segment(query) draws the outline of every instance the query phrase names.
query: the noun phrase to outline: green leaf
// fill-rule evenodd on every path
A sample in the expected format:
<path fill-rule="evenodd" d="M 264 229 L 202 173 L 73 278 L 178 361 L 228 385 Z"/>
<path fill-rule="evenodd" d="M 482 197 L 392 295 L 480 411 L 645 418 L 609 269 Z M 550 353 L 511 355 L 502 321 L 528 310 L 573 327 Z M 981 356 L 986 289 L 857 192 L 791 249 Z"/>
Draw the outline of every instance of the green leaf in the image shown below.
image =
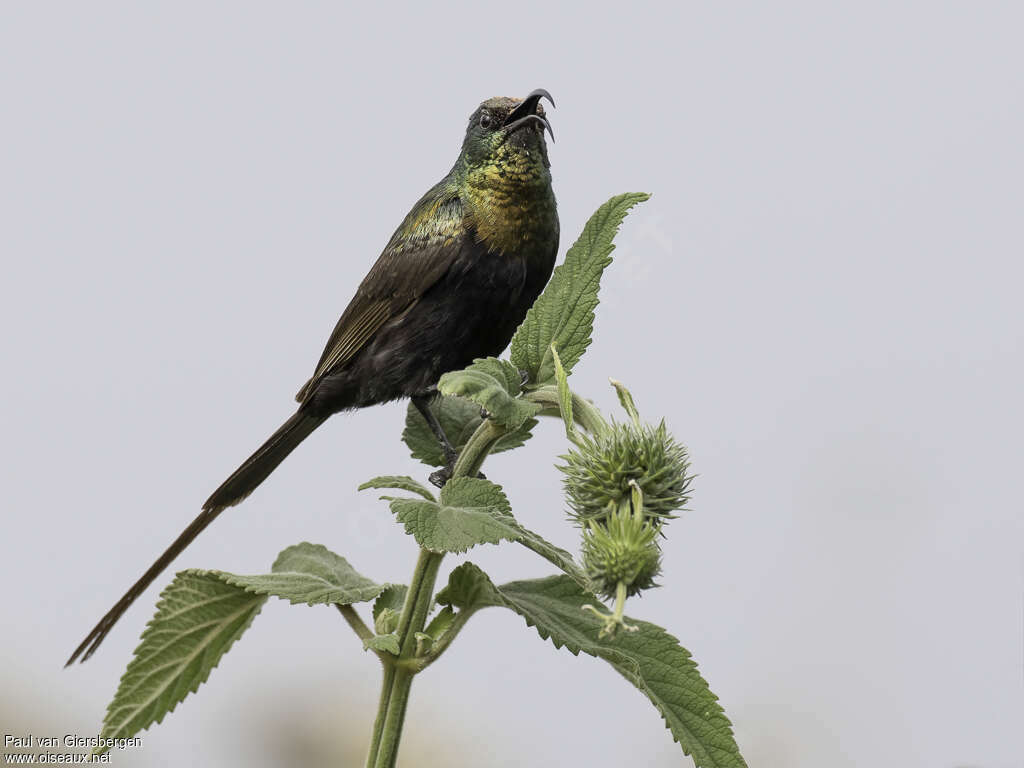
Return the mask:
<path fill-rule="evenodd" d="M 415 499 L 383 497 L 389 500 L 392 512 L 422 547 L 434 552 L 463 552 L 476 545 L 486 543 L 495 544 L 503 540 L 516 538 L 519 534 L 516 522 L 510 512 L 510 506 L 500 486 L 480 478 L 459 477 L 449 481 L 441 491 L 440 503 Z"/>
<path fill-rule="evenodd" d="M 613 639 L 599 639 L 602 620 L 581 609 L 597 600 L 564 575 L 516 582 L 496 587 L 480 569 L 468 562 L 452 571 L 448 585 L 438 596 L 438 602 L 471 611 L 492 605 L 509 608 L 523 617 L 529 626 L 535 626 L 542 638 L 551 640 L 557 648 L 564 647 L 576 656 L 581 652 L 603 659 L 646 695 L 660 712 L 675 739 L 700 768 L 746 768 L 733 736 L 731 725 L 688 652 L 666 630 L 646 622 L 630 620 L 638 631 L 620 633 Z"/>
<path fill-rule="evenodd" d="M 610 382 L 616 390 L 620 403 L 633 423 L 638 426 L 640 425 L 640 420 L 637 408 L 631 394 L 624 384 L 614 379 L 609 379 Z"/>
<path fill-rule="evenodd" d="M 372 609 L 372 614 L 375 622 L 384 610 L 390 610 L 399 615 L 403 607 L 407 591 L 407 585 L 391 584 L 386 587 L 377 598 L 374 603 Z"/>
<path fill-rule="evenodd" d="M 431 406 L 451 444 L 458 452 L 482 422 L 479 405 L 460 397 L 447 396 L 435 398 Z M 421 413 L 410 403 L 407 410 L 405 427 L 402 437 L 414 458 L 429 466 L 440 467 L 445 465 L 445 459 L 436 439 Z M 522 446 L 531 435 L 531 431 L 538 422 L 531 417 L 516 430 L 505 435 L 492 447 L 491 454 Z"/>
<path fill-rule="evenodd" d="M 379 635 L 394 633 L 398 626 L 408 588 L 404 585 L 388 585 L 382 593 L 378 596 L 373 605 L 372 612 L 375 632 Z"/>
<path fill-rule="evenodd" d="M 517 369 L 506 361 L 491 357 L 477 360 L 463 370 L 444 373 L 438 384 L 439 391 L 446 395 L 457 396 L 470 400 L 486 410 L 493 419 L 511 431 L 516 430 L 541 409 L 538 405 L 518 398 L 521 388 L 521 378 Z"/>
<path fill-rule="evenodd" d="M 363 643 L 364 649 L 388 652 L 396 656 L 400 655 L 400 643 L 397 633 L 392 632 L 387 634 L 379 634 L 367 639 Z"/>
<path fill-rule="evenodd" d="M 563 366 L 554 343 L 550 346 L 555 372 L 559 405 L 559 410 L 563 419 L 567 437 L 573 440 L 575 429 L 572 400 L 572 394 L 567 381 L 568 375 Z"/>
<path fill-rule="evenodd" d="M 500 487 L 483 478 L 454 478 L 442 488 L 440 503 L 407 498 L 381 497 L 389 501 L 391 511 L 423 548 L 438 552 L 463 552 L 477 544 L 509 540 L 518 542 L 553 564 L 585 588 L 588 582 L 584 573 L 576 564 L 572 555 L 520 524 L 511 513 L 509 503 Z M 392 596 L 386 590 L 374 605 L 374 622 L 386 607 L 394 614 L 400 613 L 406 587 L 390 588 L 402 590 Z"/>
<path fill-rule="evenodd" d="M 426 627 L 424 633 L 435 643 L 449 630 L 454 621 L 455 615 L 451 607 L 445 606 L 430 622 Z"/>
<path fill-rule="evenodd" d="M 436 596 L 436 602 L 441 605 L 457 608 L 461 611 L 474 611 L 491 606 L 505 607 L 505 602 L 498 589 L 483 570 L 471 562 L 465 562 L 451 571 L 447 585 Z"/>
<path fill-rule="evenodd" d="M 530 310 L 512 340 L 510 354 L 513 366 L 528 371 L 532 388 L 552 382 L 555 372 L 550 347 L 554 343 L 567 373 L 571 372 L 591 342 L 595 309 L 598 304 L 598 292 L 603 271 L 611 262 L 610 255 L 614 248 L 613 239 L 626 215 L 632 207 L 650 197 L 647 193 L 629 193 L 614 197 L 599 208 L 587 222 L 581 235 L 567 253 L 563 264 L 556 268 L 547 286 Z"/>
<path fill-rule="evenodd" d="M 273 596 L 288 600 L 293 604 L 302 603 L 310 605 L 326 603 L 344 605 L 370 600 L 378 596 L 385 588 L 360 575 L 345 559 L 321 545 L 305 542 L 283 550 L 272 567 L 272 573 L 267 575 L 242 576 L 216 571 L 210 572 L 228 583 L 257 594 Z"/>
<path fill-rule="evenodd" d="M 377 477 L 365 482 L 358 487 L 360 491 L 368 489 L 394 489 L 403 490 L 418 494 L 431 502 L 436 500 L 432 492 L 416 480 L 408 476 L 385 475 Z"/>
<path fill-rule="evenodd" d="M 198 689 L 224 654 L 249 626 L 269 595 L 295 603 L 344 605 L 372 599 L 386 591 L 397 591 L 396 587 L 376 584 L 357 573 L 347 561 L 321 545 L 302 543 L 282 550 L 268 575 L 244 576 L 218 571 L 188 570 L 180 572 L 160 596 L 156 613 L 147 626 L 105 716 L 102 735 L 106 737 L 126 738 L 160 721 L 184 698 Z M 93 751 L 98 754 L 107 751 L 101 747 Z"/>
<path fill-rule="evenodd" d="M 101 737 L 128 738 L 154 723 L 160 723 L 168 712 L 203 683 L 224 654 L 249 626 L 267 598 L 226 582 L 220 574 L 196 570 L 182 571 L 161 594 L 156 613 L 143 633 L 138 647 L 122 678 L 104 719 Z M 109 748 L 99 747 L 93 752 L 100 755 Z"/>

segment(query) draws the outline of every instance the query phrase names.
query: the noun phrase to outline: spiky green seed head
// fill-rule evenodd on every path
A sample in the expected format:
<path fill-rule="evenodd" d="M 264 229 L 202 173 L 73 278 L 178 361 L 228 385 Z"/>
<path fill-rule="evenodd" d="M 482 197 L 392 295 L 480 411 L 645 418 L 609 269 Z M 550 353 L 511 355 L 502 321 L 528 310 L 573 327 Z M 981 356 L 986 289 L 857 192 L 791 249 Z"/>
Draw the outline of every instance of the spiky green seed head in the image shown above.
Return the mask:
<path fill-rule="evenodd" d="M 657 427 L 638 423 L 612 423 L 606 431 L 596 435 L 580 434 L 576 441 L 577 447 L 562 457 L 566 463 L 558 468 L 564 475 L 564 486 L 571 515 L 579 525 L 583 525 L 592 520 L 605 520 L 613 511 L 631 507 L 632 482 L 638 486 L 643 498 L 643 516 L 664 522 L 675 517 L 675 512 L 684 508 L 689 499 L 691 478 L 687 450 L 670 435 L 662 422 Z"/>
<path fill-rule="evenodd" d="M 585 570 L 594 592 L 609 598 L 615 597 L 617 587 L 620 582 L 626 585 L 628 597 L 657 585 L 654 581 L 661 571 L 661 554 L 657 539 L 661 526 L 630 513 L 628 509 L 623 508 L 607 517 L 603 522 L 591 521 L 584 530 L 583 537 L 582 558 Z"/>

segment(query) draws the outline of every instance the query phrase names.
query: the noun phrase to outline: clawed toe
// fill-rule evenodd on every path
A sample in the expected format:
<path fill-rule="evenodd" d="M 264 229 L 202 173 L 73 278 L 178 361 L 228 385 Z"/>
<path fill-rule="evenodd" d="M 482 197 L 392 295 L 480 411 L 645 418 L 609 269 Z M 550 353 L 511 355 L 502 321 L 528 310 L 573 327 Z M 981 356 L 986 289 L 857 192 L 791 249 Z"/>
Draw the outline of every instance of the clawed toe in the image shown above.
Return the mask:
<path fill-rule="evenodd" d="M 451 479 L 455 462 L 453 462 L 447 466 L 439 469 L 430 474 L 428 478 L 431 484 L 438 488 L 443 488 L 446 483 Z M 486 477 L 482 472 L 478 472 L 476 477 L 480 479 L 486 479 Z"/>
<path fill-rule="evenodd" d="M 445 467 L 440 469 L 439 469 L 429 475 L 429 482 L 438 488 L 442 488 L 452 476 L 452 467 Z"/>

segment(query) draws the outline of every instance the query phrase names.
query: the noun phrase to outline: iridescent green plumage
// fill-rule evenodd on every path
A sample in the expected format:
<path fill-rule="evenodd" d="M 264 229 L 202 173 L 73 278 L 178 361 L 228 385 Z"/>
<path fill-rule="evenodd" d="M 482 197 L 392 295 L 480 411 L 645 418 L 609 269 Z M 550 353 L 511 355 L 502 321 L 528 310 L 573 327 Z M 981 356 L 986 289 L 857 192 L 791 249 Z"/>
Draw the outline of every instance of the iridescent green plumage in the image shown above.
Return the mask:
<path fill-rule="evenodd" d="M 559 228 L 543 130 L 550 127 L 538 103 L 548 93 L 539 89 L 522 100 L 502 98 L 487 100 L 472 114 L 459 157 L 450 172 L 421 198 L 399 226 L 339 320 L 309 381 L 298 391 L 298 410 L 206 500 L 201 513 L 86 637 L 68 662 L 89 657 L 129 605 L 222 510 L 245 499 L 305 438 L 334 413 L 410 396 L 422 407 L 442 373 L 466 367 L 475 358 L 500 354 L 551 274 L 558 245 Z"/>

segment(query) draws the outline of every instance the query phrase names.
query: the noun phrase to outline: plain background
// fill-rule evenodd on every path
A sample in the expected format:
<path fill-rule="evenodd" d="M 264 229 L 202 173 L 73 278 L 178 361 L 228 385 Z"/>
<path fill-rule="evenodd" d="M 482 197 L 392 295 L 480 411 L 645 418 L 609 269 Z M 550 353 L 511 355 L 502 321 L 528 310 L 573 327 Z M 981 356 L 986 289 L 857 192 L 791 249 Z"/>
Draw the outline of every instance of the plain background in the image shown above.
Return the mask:
<path fill-rule="evenodd" d="M 0 192 L 3 528 L 2 731 L 93 735 L 160 589 L 147 592 L 88 664 L 63 671 L 62 662 L 95 621 L 194 515 L 205 496 L 289 414 L 335 320 L 404 213 L 453 163 L 468 115 L 482 99 L 545 87 L 554 94 L 552 163 L 565 249 L 600 202 L 623 190 L 655 193 L 625 224 L 603 291 L 594 344 L 572 379 L 575 388 L 616 412 L 609 375 L 628 382 L 646 418 L 663 418 L 691 450 L 697 478 L 692 509 L 668 530 L 663 587 L 630 605 L 630 613 L 668 627 L 692 653 L 723 704 L 751 766 L 931 766 L 1001 768 L 1024 765 L 1021 465 L 1024 331 L 1021 319 L 1024 183 L 1023 13 L 1018 3 L 815 3 L 570 6 L 519 2 L 460 5 L 5 3 L 0 11 Z M 602 663 L 556 650 L 509 612 L 477 616 L 446 659 L 417 680 L 403 765 L 688 765 L 648 702 Z M 202 689 L 115 761 L 125 766 L 361 765 L 380 676 L 334 611 L 271 603 Z M 397 442 L 405 407 L 397 404 L 331 419 L 243 506 L 224 515 L 175 565 L 261 573 L 286 544 L 322 541 L 377 581 L 407 580 L 415 550 L 374 494 L 357 494 L 358 483 L 379 473 L 425 473 Z M 576 550 L 553 463 L 566 444 L 554 420 L 523 451 L 488 463 L 524 523 Z M 545 575 L 551 567 L 516 547 L 470 552 L 496 579 Z"/>

